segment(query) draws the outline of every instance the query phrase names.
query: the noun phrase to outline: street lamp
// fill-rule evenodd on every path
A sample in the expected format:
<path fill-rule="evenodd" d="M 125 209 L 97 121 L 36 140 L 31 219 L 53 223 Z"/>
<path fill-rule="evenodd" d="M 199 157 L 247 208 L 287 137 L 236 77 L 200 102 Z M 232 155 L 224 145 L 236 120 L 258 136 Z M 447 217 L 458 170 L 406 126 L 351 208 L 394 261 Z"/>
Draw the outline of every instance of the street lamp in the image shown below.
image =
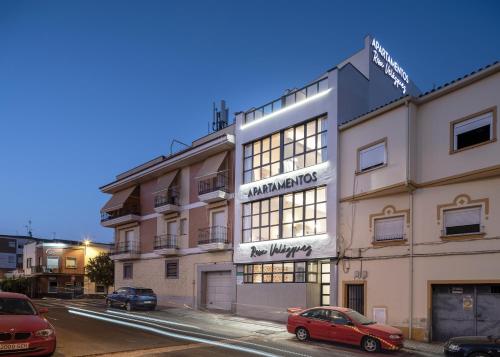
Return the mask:
<path fill-rule="evenodd" d="M 91 240 L 87 238 L 83 240 L 84 248 L 84 280 L 83 293 L 84 295 L 86 291 L 85 287 L 86 288 L 88 278 L 86 275 L 86 270 L 85 265 L 86 267 L 87 252 L 86 254 L 87 248 L 91 242 Z"/>

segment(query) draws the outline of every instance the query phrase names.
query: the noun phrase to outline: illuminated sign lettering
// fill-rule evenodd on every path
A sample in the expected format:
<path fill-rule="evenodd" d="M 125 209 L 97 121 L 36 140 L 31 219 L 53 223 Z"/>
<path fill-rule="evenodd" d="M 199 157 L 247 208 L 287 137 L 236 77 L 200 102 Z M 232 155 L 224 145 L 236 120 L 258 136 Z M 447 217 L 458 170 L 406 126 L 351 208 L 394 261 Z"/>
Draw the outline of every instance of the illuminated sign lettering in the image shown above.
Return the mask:
<path fill-rule="evenodd" d="M 383 69 L 385 74 L 394 80 L 393 84 L 396 88 L 400 88 L 404 94 L 406 94 L 407 88 L 406 84 L 409 84 L 409 78 L 407 74 L 403 68 L 394 60 L 385 48 L 381 46 L 379 42 L 374 38 L 371 43 L 373 55 L 372 61 L 379 67 Z"/>
<path fill-rule="evenodd" d="M 286 258 L 294 258 L 297 252 L 305 252 L 305 254 L 308 258 L 312 252 L 312 246 L 308 244 L 298 245 L 275 244 L 271 244 L 269 250 L 265 249 L 259 249 L 253 245 L 251 248 L 250 257 L 258 257 L 269 253 L 270 256 L 281 254 L 284 254 Z"/>
<path fill-rule="evenodd" d="M 286 189 L 290 189 L 294 187 L 318 181 L 317 173 L 316 171 L 312 171 L 314 172 L 297 175 L 292 178 L 286 178 L 258 186 L 255 186 L 249 189 L 247 194 L 248 198 L 256 196 Z"/>

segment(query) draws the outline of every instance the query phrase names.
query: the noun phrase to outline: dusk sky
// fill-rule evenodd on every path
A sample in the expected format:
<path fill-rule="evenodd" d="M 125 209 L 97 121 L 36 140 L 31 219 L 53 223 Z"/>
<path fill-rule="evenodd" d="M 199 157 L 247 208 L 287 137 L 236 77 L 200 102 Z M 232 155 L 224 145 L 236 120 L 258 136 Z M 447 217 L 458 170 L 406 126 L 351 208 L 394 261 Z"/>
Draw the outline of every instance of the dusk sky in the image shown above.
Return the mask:
<path fill-rule="evenodd" d="M 99 210 L 109 197 L 97 189 L 122 172 L 159 155 L 168 155 L 172 138 L 187 143 L 206 133 L 211 118 L 212 102 L 225 98 L 232 113 L 258 106 L 278 97 L 288 88 L 301 86 L 362 48 L 364 35 L 372 34 L 387 48 L 421 90 L 425 91 L 500 59 L 500 28 L 498 21 L 500 1 L 249 1 L 13 1 L 0 1 L 0 234 L 26 234 L 25 226 L 31 218 L 34 236 L 81 240 L 86 234 L 96 241 L 112 241 L 113 230 L 100 227 Z"/>

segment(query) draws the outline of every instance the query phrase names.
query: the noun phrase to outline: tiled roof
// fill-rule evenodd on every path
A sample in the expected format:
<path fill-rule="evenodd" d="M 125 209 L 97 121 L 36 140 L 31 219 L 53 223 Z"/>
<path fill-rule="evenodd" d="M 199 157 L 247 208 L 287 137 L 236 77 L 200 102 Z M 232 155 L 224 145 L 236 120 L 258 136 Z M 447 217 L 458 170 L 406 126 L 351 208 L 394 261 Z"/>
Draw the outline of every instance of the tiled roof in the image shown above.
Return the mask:
<path fill-rule="evenodd" d="M 430 94 L 440 90 L 449 86 L 455 83 L 465 79 L 473 75 L 483 71 L 499 63 L 500 61 L 496 61 L 492 63 L 475 70 L 461 77 L 459 77 L 438 87 L 432 89 L 421 94 L 417 98 L 422 98 Z M 391 104 L 397 102 L 406 97 L 411 97 L 408 95 L 402 96 L 389 102 L 384 104 L 351 119 L 338 125 L 341 126 L 380 109 L 390 105 Z"/>

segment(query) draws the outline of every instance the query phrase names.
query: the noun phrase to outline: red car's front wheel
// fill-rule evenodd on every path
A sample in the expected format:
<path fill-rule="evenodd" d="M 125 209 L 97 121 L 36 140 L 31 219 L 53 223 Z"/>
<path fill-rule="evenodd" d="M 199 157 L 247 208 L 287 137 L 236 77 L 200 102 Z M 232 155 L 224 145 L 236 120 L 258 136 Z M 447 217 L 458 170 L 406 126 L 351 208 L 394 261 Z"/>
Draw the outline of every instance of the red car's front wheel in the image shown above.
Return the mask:
<path fill-rule="evenodd" d="M 296 336 L 298 340 L 302 341 L 306 341 L 310 338 L 309 333 L 304 327 L 300 327 L 296 329 Z"/>
<path fill-rule="evenodd" d="M 380 343 L 376 338 L 370 337 L 364 337 L 361 344 L 363 349 L 368 352 L 377 352 L 380 348 Z"/>

